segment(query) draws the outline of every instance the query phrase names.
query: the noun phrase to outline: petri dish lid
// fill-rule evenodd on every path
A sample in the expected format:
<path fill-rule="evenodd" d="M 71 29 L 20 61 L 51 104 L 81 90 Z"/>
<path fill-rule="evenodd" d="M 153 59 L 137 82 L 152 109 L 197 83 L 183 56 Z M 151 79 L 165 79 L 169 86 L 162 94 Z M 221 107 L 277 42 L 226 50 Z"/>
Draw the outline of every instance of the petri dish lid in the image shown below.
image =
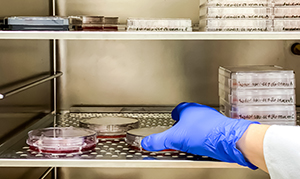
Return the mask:
<path fill-rule="evenodd" d="M 138 121 L 139 120 L 130 118 L 114 117 L 99 117 L 101 118 L 96 118 L 84 119 L 79 122 L 83 123 L 97 125 L 105 125 L 103 126 L 112 125 L 123 125 L 130 124 L 138 122 Z"/>
<path fill-rule="evenodd" d="M 90 150 L 94 148 L 97 142 L 96 132 L 88 129 L 69 127 L 49 127 L 51 128 L 46 128 L 33 130 L 28 132 L 28 136 L 27 143 L 32 148 L 30 149 L 36 150 L 42 153 L 53 153 L 57 154 L 64 153 L 76 153 Z"/>
<path fill-rule="evenodd" d="M 91 129 L 97 132 L 98 136 L 98 138 L 107 138 L 104 136 L 109 136 L 113 137 L 121 138 L 125 137 L 126 133 L 126 131 L 133 129 L 135 129 L 139 127 L 139 120 L 131 118 L 115 117 L 101 117 L 99 118 L 95 118 L 83 119 L 79 121 L 79 123 L 81 127 Z"/>
<path fill-rule="evenodd" d="M 128 131 L 127 130 L 127 134 L 128 134 L 141 137 L 145 137 L 149 135 L 163 132 L 168 129 L 170 128 L 167 127 L 153 127 L 149 128 L 143 128 L 135 129 Z"/>
<path fill-rule="evenodd" d="M 141 142 L 143 138 L 149 135 L 163 132 L 168 129 L 169 129 L 169 127 L 165 127 L 159 126 L 157 127 L 143 128 L 135 129 L 128 131 L 127 131 L 126 135 L 126 139 L 125 139 L 128 144 L 133 148 L 137 150 L 144 150 L 141 145 Z M 171 149 L 166 149 L 168 150 L 163 150 L 166 151 L 174 151 Z"/>

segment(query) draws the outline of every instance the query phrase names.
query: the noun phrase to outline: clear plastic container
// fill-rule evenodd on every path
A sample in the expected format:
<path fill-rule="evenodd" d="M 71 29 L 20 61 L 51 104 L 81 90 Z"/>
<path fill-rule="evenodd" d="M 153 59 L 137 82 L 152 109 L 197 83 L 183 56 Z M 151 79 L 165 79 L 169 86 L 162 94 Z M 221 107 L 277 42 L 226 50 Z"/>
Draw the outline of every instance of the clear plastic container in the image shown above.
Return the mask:
<path fill-rule="evenodd" d="M 300 31 L 300 19 L 295 18 L 295 19 L 288 18 L 282 19 L 277 18 L 273 20 L 274 22 L 274 28 L 273 26 L 274 31 Z"/>
<path fill-rule="evenodd" d="M 67 31 L 69 27 L 69 22 L 68 18 L 62 17 L 52 16 L 42 17 L 16 16 L 14 17 L 6 17 L 5 20 L 8 30 L 25 30 L 50 31 Z"/>
<path fill-rule="evenodd" d="M 200 23 L 199 27 L 201 31 L 232 31 L 251 32 L 257 32 L 270 31 L 272 26 L 272 20 L 266 19 L 227 19 L 207 18 L 202 18 L 204 19 L 200 19 Z"/>
<path fill-rule="evenodd" d="M 79 121 L 80 127 L 88 128 L 97 132 L 97 137 L 100 138 L 123 138 L 125 137 L 128 130 L 135 129 L 139 127 L 139 120 L 130 118 L 114 117 L 97 117 L 99 118 L 95 118 L 83 119 Z"/>
<path fill-rule="evenodd" d="M 162 19 L 156 18 L 158 19 L 152 18 L 148 18 L 150 19 L 144 18 L 128 18 L 127 21 L 127 31 L 192 31 L 192 21 L 189 19 Z"/>
<path fill-rule="evenodd" d="M 295 75 L 293 70 L 286 70 L 281 67 L 272 65 L 262 65 L 260 66 L 251 66 L 229 67 L 219 67 L 219 83 L 223 85 L 228 88 L 295 88 Z"/>
<path fill-rule="evenodd" d="M 28 133 L 28 138 L 26 142 L 29 145 L 31 150 L 37 151 L 41 153 L 53 154 L 62 155 L 72 153 L 79 153 L 88 152 L 94 149 L 97 143 L 96 132 L 88 129 L 77 128 L 71 127 L 54 127 L 52 128 L 46 128 L 33 130 Z"/>
<path fill-rule="evenodd" d="M 141 147 L 141 142 L 143 138 L 152 134 L 160 133 L 165 131 L 166 130 L 170 128 L 166 127 L 158 126 L 160 127 L 143 128 L 135 129 L 127 131 L 126 136 L 126 141 L 133 149 L 138 150 L 143 150 L 142 145 Z M 164 150 L 167 151 L 174 151 L 172 150 Z"/>
<path fill-rule="evenodd" d="M 207 4 L 215 5 L 218 6 L 235 7 L 242 7 L 246 6 L 251 7 L 262 7 L 269 6 L 273 0 L 200 0 L 200 5 Z"/>
<path fill-rule="evenodd" d="M 271 17 L 272 13 L 272 9 L 268 7 L 262 8 L 264 7 L 225 7 L 211 6 L 207 5 L 205 6 L 201 6 L 200 11 L 200 17 L 203 18 L 203 17 L 212 18 L 239 19 L 243 19 L 248 18 L 252 19 L 267 18 Z"/>
<path fill-rule="evenodd" d="M 274 121 L 296 121 L 296 114 L 295 105 L 231 105 L 225 101 L 226 100 L 220 98 L 220 111 L 225 115 L 232 118 L 239 119 L 255 120 L 259 121 L 262 120 L 267 121 L 265 120 Z"/>
<path fill-rule="evenodd" d="M 229 103 L 231 104 L 246 105 L 270 105 L 277 104 L 275 105 L 286 104 L 295 104 L 296 100 L 295 95 L 295 90 L 293 89 L 230 89 L 225 87 L 220 84 L 219 89 L 219 96 Z"/>

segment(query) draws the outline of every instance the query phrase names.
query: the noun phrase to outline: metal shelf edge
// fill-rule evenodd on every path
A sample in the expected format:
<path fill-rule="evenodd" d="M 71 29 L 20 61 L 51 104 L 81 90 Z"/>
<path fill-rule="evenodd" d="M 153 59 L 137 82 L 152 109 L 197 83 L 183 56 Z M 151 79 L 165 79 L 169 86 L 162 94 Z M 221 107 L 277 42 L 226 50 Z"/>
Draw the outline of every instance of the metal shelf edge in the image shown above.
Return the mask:
<path fill-rule="evenodd" d="M 89 167 L 112 168 L 245 168 L 237 164 L 221 162 L 199 161 L 163 161 L 165 160 L 157 161 L 139 161 L 117 160 L 78 160 L 74 159 L 70 160 L 62 159 L 61 160 L 57 159 L 6 159 L 0 159 L 0 166 L 3 167 L 25 167 L 23 166 L 30 167 Z"/>
<path fill-rule="evenodd" d="M 103 32 L 63 31 L 0 31 L 0 39 L 55 39 L 78 40 L 295 40 L 300 39 L 300 32 L 127 32 L 123 31 L 115 32 Z"/>

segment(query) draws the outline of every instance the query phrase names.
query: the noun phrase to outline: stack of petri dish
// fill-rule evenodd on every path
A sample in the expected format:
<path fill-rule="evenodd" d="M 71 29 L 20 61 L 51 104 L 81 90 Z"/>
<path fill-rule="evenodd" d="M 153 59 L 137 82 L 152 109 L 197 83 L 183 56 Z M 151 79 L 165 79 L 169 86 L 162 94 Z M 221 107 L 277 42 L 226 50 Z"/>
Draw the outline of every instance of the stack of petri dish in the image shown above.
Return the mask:
<path fill-rule="evenodd" d="M 173 31 L 178 32 L 182 31 L 184 32 L 188 32 L 192 31 L 192 23 L 191 19 L 177 18 L 128 18 L 127 21 L 127 31 L 164 31 L 168 32 Z"/>
<path fill-rule="evenodd" d="M 271 31 L 272 27 L 272 21 L 271 17 L 273 8 L 270 0 L 200 0 L 200 18 L 199 27 L 201 31 L 256 31 Z"/>
<path fill-rule="evenodd" d="M 273 26 L 274 31 L 299 31 L 300 29 L 300 2 L 295 0 L 274 0 L 274 19 Z"/>
<path fill-rule="evenodd" d="M 83 30 L 84 31 L 118 31 L 118 22 L 119 18 L 117 17 L 113 17 L 95 16 L 69 16 L 70 25 L 72 28 L 70 29 L 77 31 Z"/>
<path fill-rule="evenodd" d="M 296 100 L 295 93 L 295 75 L 293 70 L 287 70 L 277 66 L 271 66 L 264 65 L 260 66 L 252 66 L 230 67 L 219 67 L 219 101 L 221 113 L 229 117 L 237 119 L 244 119 L 258 121 L 264 124 L 292 125 L 296 125 L 296 115 L 295 104 Z"/>

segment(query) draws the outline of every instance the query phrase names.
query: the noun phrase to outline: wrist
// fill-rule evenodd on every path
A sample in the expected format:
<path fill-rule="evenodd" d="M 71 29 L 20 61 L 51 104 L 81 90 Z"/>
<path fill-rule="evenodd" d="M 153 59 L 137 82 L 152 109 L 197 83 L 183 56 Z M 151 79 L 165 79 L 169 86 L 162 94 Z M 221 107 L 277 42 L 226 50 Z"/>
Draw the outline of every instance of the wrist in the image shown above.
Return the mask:
<path fill-rule="evenodd" d="M 264 136 L 267 130 L 270 126 L 266 125 L 256 124 L 250 124 L 248 128 L 244 133 L 241 138 L 237 141 L 236 145 L 237 149 L 241 151 L 245 158 L 247 160 L 258 167 L 267 172 L 267 168 L 265 162 L 263 152 L 263 144 Z"/>

